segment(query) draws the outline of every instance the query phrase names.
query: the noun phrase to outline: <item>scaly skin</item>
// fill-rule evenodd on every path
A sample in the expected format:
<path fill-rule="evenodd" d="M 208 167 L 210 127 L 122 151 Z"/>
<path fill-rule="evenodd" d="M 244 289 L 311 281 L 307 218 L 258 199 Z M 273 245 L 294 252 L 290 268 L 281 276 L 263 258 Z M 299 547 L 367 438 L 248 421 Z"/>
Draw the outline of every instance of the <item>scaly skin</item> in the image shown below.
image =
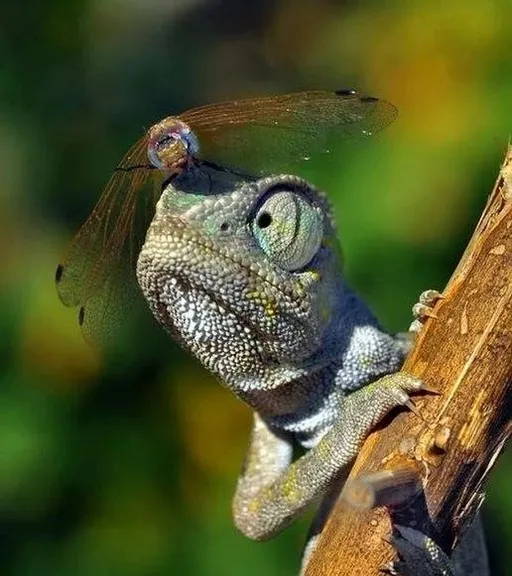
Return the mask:
<path fill-rule="evenodd" d="M 324 195 L 297 176 L 274 176 L 253 180 L 203 167 L 202 171 L 192 168 L 174 179 L 163 192 L 138 261 L 137 278 L 154 316 L 167 330 L 228 388 L 255 410 L 251 442 L 233 503 L 234 524 L 249 538 L 267 539 L 288 525 L 313 501 L 336 490 L 369 431 L 393 408 L 408 402 L 408 394 L 422 389 L 421 381 L 399 372 L 408 346 L 404 337 L 393 337 L 382 330 L 364 302 L 345 283 L 329 204 Z M 292 463 L 292 444 L 299 443 L 307 452 Z M 317 522 L 314 532 L 321 530 L 321 522 Z"/>

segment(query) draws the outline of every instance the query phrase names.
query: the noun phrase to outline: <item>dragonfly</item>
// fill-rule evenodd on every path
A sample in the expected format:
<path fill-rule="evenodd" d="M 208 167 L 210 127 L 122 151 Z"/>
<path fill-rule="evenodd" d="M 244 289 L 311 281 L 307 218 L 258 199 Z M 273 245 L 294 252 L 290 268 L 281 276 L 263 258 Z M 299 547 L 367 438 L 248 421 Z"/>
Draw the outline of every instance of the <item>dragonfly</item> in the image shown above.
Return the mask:
<path fill-rule="evenodd" d="M 55 277 L 58 294 L 64 305 L 78 308 L 78 320 L 86 339 L 96 344 L 107 343 L 113 330 L 121 322 L 137 293 L 135 274 L 136 261 L 164 183 L 193 166 L 200 169 L 203 165 L 217 169 L 258 176 L 279 172 L 296 172 L 298 165 L 329 151 L 329 142 L 370 137 L 396 119 L 397 109 L 389 102 L 351 90 L 325 91 L 310 91 L 242 99 L 197 107 L 175 116 L 169 116 L 154 125 L 130 148 L 114 171 L 91 213 L 74 237 L 57 268 Z"/>

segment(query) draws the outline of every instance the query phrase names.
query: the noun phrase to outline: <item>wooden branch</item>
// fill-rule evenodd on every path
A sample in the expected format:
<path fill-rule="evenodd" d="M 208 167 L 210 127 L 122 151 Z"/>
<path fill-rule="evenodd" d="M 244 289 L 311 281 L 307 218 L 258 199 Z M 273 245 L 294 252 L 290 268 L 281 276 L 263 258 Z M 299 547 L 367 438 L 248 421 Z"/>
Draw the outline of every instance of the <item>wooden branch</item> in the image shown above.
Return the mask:
<path fill-rule="evenodd" d="M 416 467 L 422 479 L 424 491 L 400 510 L 400 523 L 415 527 L 430 535 L 449 552 L 469 522 L 473 518 L 483 499 L 483 484 L 511 432 L 512 336 L 512 148 L 509 149 L 497 182 L 465 253 L 434 310 L 435 315 L 426 322 L 403 368 L 407 372 L 422 378 L 427 384 L 441 392 L 438 397 L 423 395 L 414 400 L 424 420 L 409 412 L 397 415 L 389 425 L 371 434 L 352 468 L 349 481 L 386 469 L 401 470 Z M 341 496 L 336 504 L 308 566 L 305 576 L 378 576 L 380 568 L 396 556 L 388 540 L 391 530 L 389 509 L 381 507 L 365 511 L 351 506 Z"/>

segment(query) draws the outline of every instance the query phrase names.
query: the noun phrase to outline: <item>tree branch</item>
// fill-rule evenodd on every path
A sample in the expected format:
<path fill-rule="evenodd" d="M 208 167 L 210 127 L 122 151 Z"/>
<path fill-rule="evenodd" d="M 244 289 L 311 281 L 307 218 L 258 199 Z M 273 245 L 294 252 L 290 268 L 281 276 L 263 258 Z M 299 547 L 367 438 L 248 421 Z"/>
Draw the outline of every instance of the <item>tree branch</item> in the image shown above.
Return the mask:
<path fill-rule="evenodd" d="M 384 469 L 417 469 L 423 481 L 423 492 L 399 511 L 401 524 L 413 526 L 430 535 L 447 550 L 451 550 L 482 503 L 484 482 L 511 432 L 512 336 L 512 148 L 509 149 L 494 189 L 463 256 L 434 311 L 436 316 L 428 319 L 402 369 L 425 380 L 426 384 L 441 392 L 438 397 L 424 396 L 415 400 L 423 420 L 411 413 L 401 413 L 386 427 L 370 435 L 352 469 L 349 480 Z M 336 504 L 308 566 L 306 576 L 334 575 L 341 576 L 377 576 L 382 566 L 394 558 L 394 550 L 387 540 L 391 531 L 390 509 L 381 507 L 365 511 L 349 506 L 342 496 Z"/>

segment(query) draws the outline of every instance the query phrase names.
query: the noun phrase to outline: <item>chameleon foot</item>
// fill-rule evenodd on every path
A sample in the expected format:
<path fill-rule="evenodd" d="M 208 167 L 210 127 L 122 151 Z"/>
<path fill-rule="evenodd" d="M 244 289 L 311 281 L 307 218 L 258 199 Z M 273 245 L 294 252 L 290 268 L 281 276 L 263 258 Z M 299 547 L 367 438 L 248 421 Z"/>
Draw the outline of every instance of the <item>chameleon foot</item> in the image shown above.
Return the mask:
<path fill-rule="evenodd" d="M 406 526 L 394 525 L 395 532 L 391 539 L 391 543 L 396 549 L 401 559 L 391 563 L 382 569 L 383 571 L 394 576 L 457 576 L 453 570 L 449 558 L 442 550 L 432 539 L 421 532 Z"/>
<path fill-rule="evenodd" d="M 436 316 L 433 310 L 437 302 L 441 299 L 443 299 L 443 295 L 436 290 L 426 290 L 420 294 L 418 302 L 413 306 L 412 310 L 414 318 L 415 318 L 409 329 L 410 332 L 418 333 L 421 329 L 426 320 L 430 317 L 436 317 Z"/>
<path fill-rule="evenodd" d="M 349 436 L 351 431 L 356 436 L 365 436 L 370 430 L 377 423 L 393 408 L 399 406 L 405 406 L 419 416 L 414 404 L 408 394 L 426 390 L 424 382 L 420 379 L 403 372 L 398 372 L 387 375 L 344 398 L 342 405 L 342 413 L 340 418 L 343 428 L 343 436 Z M 353 419 L 352 430 L 349 424 Z"/>

